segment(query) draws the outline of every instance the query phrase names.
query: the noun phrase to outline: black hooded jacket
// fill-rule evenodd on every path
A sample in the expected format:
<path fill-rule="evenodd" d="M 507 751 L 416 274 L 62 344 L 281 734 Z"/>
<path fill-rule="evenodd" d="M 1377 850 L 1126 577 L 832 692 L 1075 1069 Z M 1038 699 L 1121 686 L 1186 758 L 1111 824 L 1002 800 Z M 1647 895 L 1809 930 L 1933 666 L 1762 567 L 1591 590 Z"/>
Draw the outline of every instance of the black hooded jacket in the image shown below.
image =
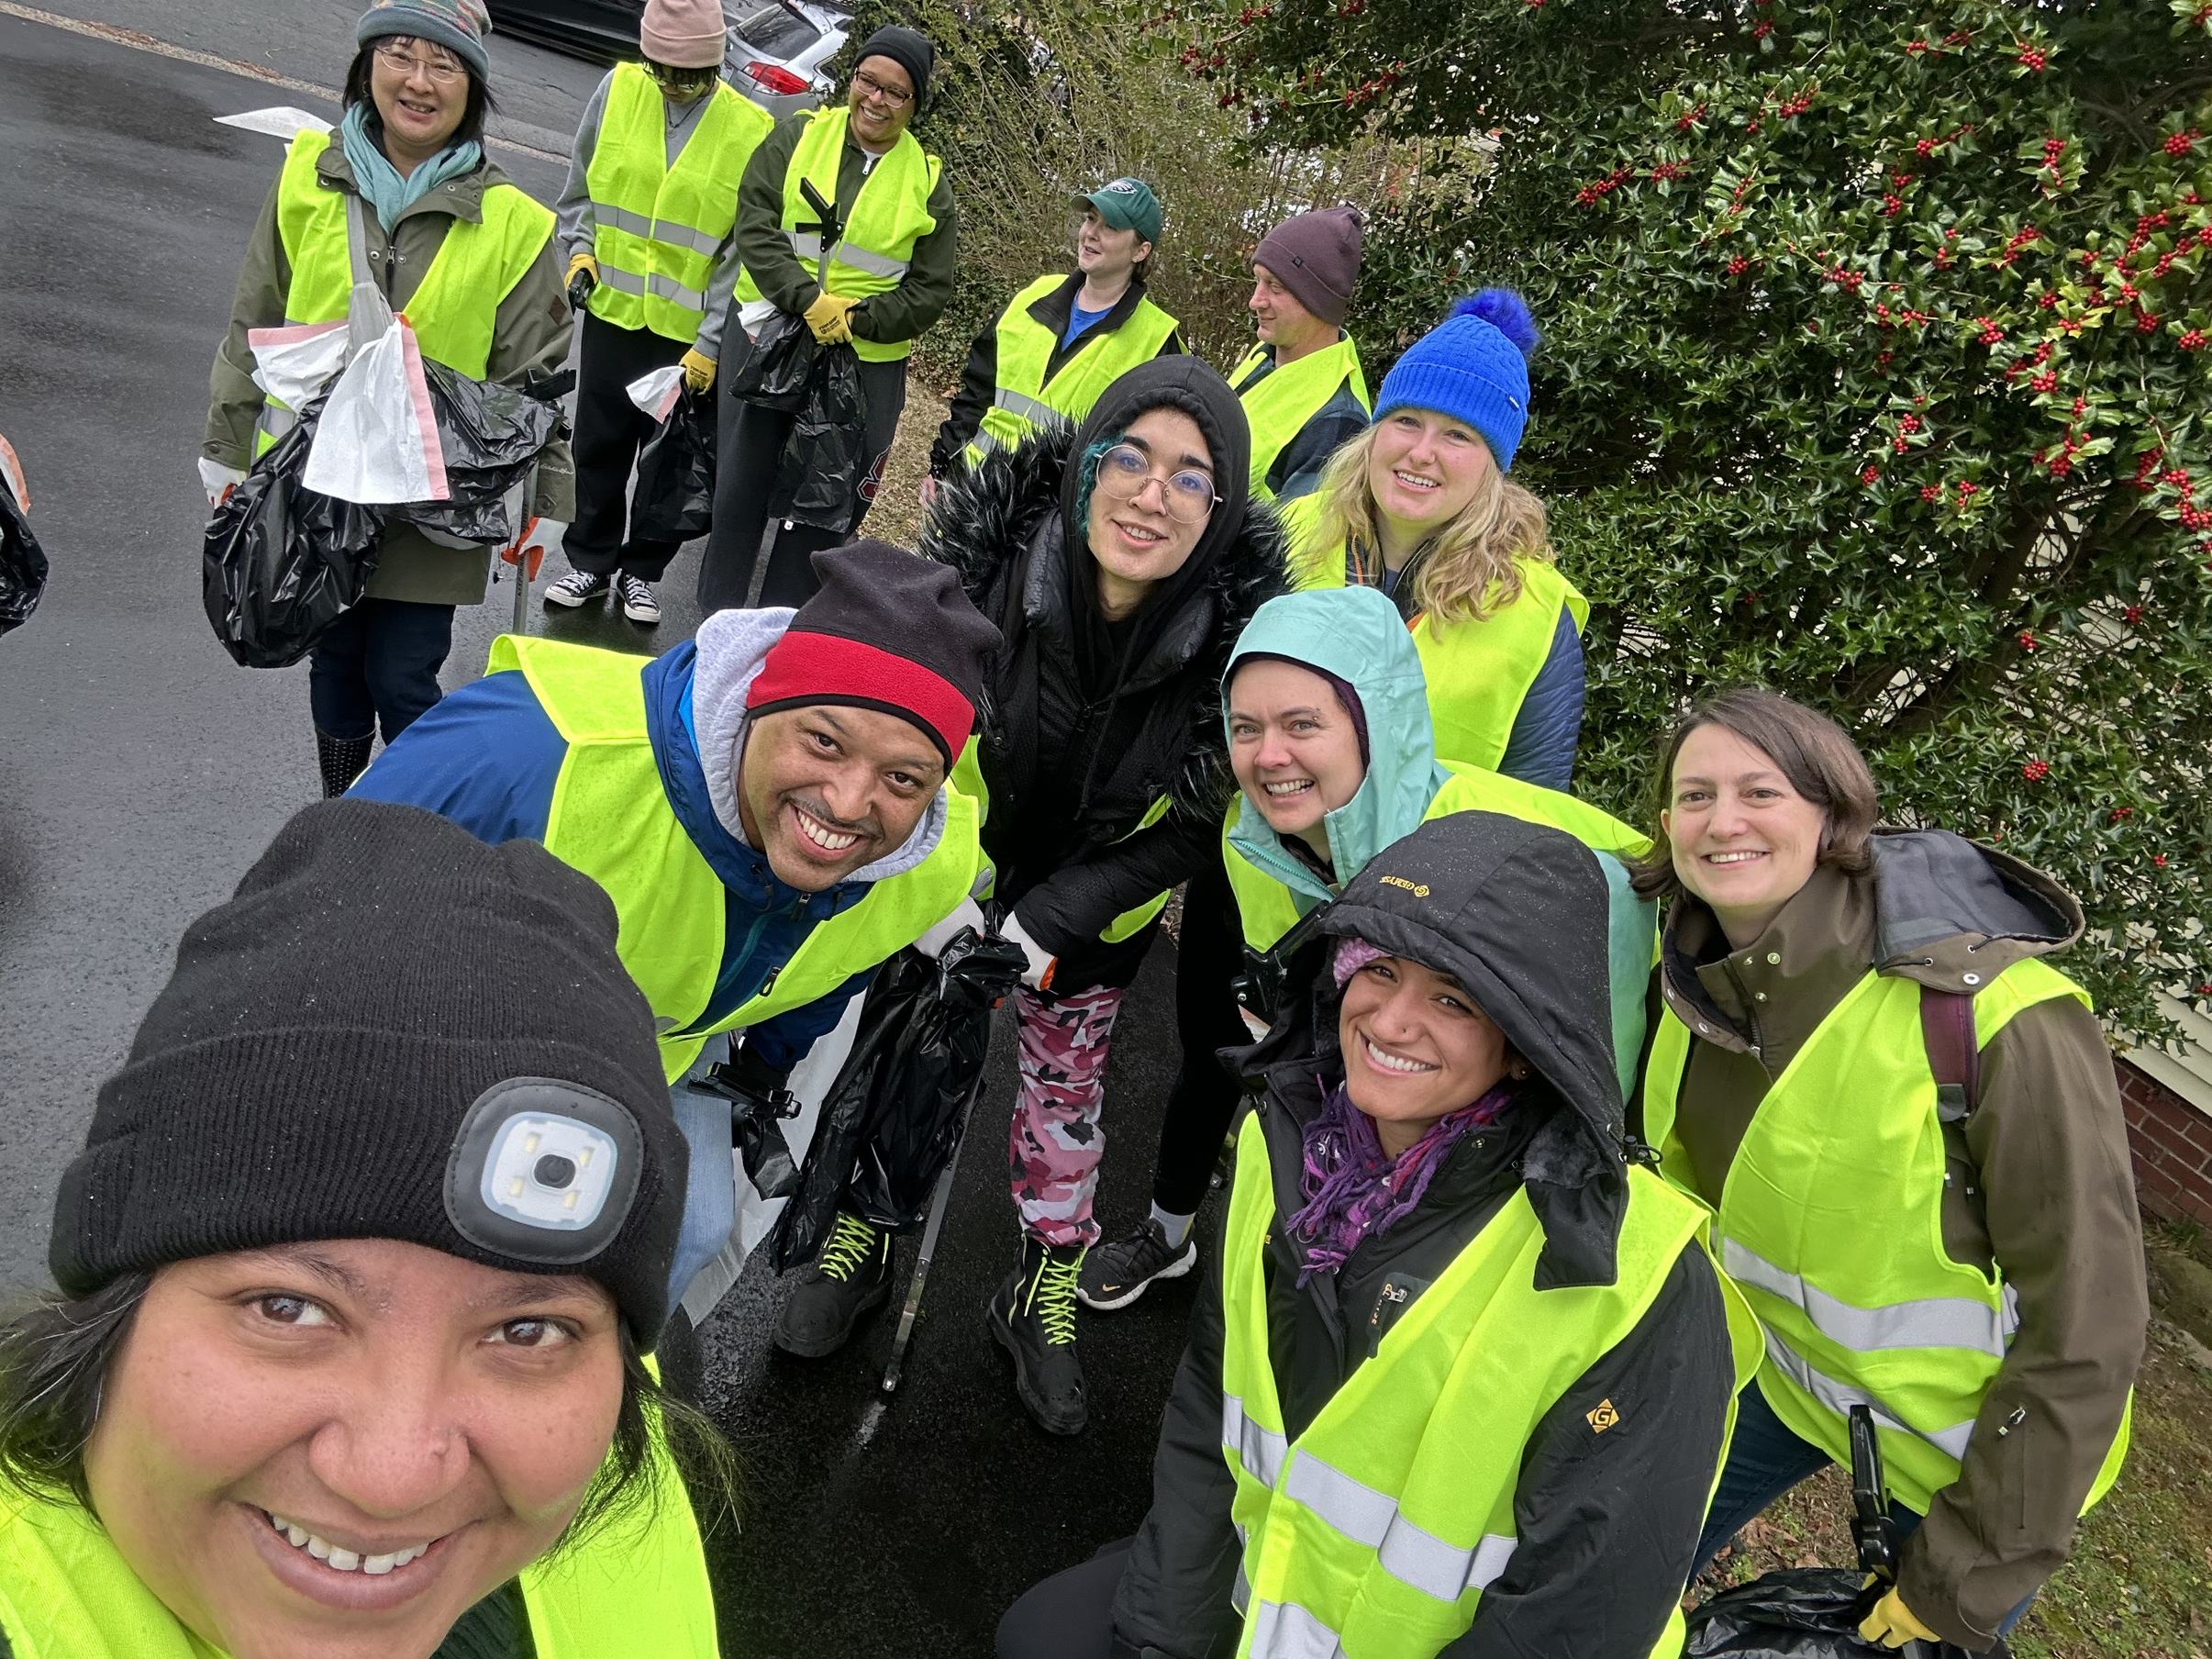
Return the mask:
<path fill-rule="evenodd" d="M 1230 791 L 1218 684 L 1233 643 L 1260 604 L 1287 588 L 1284 539 L 1271 507 L 1248 501 L 1250 435 L 1242 409 L 1217 372 L 1192 357 L 1159 357 L 1113 384 L 1079 429 L 1045 429 L 1014 451 L 995 450 L 973 471 L 945 481 L 925 527 L 919 551 L 955 567 L 969 596 L 1006 640 L 994 677 L 980 759 L 991 798 L 983 840 L 996 872 L 995 896 L 1015 908 L 1024 930 L 1060 960 L 1054 984 L 1065 988 L 1128 983 L 1149 936 L 1105 947 L 1097 936 L 1116 917 L 1186 879 L 1219 853 L 1219 831 Z M 1078 513 L 1083 457 L 1161 406 L 1187 412 L 1204 433 L 1220 497 L 1184 566 L 1156 585 L 1132 617 L 1109 625 L 1096 607 L 1096 570 Z M 1159 823 L 1137 828 L 1162 795 L 1173 804 Z"/>
<path fill-rule="evenodd" d="M 1271 1360 L 1289 1435 L 1299 1436 L 1405 1313 L 1517 1190 L 1526 1190 L 1547 1237 L 1535 1278 L 1539 1290 L 1612 1281 L 1628 1188 L 1621 1103 L 1610 1038 L 1604 879 L 1587 850 L 1555 830 L 1473 811 L 1435 820 L 1376 856 L 1321 919 L 1325 935 L 1357 938 L 1457 978 L 1534 1071 L 1505 1117 L 1453 1147 L 1412 1216 L 1362 1242 L 1339 1269 L 1296 1286 L 1306 1248 L 1281 1221 L 1303 1205 L 1303 1131 L 1344 1071 L 1336 1039 L 1339 995 L 1326 973 L 1306 1014 L 1284 1021 L 1244 1063 L 1265 1086 L 1258 1112 L 1270 1156 L 1278 1219 L 1266 1245 Z M 1733 1370 L 1722 1295 L 1709 1257 L 1685 1251 L 1636 1330 L 1594 1364 L 1545 1415 L 1524 1452 L 1515 1501 L 1516 1550 L 1505 1572 L 1484 1591 L 1472 1629 L 1440 1651 L 1449 1659 L 1638 1659 L 1651 1652 L 1684 1588 L 1720 1457 Z M 1117 1653 L 1204 1659 L 1232 1653 L 1239 1623 L 1228 1601 L 1239 1552 L 1229 1520 L 1234 1485 L 1222 1453 L 1222 1269 L 1217 1258 L 1197 1308 L 1156 1453 L 1154 1502 L 1134 1545 L 1115 1608 Z"/>

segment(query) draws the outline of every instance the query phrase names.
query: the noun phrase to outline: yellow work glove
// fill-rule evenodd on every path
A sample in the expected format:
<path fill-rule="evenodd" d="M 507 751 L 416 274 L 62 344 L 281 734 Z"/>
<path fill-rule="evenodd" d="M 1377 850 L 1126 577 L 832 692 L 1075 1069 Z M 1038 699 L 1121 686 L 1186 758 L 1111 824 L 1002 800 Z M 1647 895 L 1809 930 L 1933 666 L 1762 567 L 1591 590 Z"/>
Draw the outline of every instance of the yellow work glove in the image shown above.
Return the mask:
<path fill-rule="evenodd" d="M 706 393 L 714 383 L 717 367 L 717 361 L 693 349 L 687 350 L 680 361 L 686 386 L 694 393 Z"/>
<path fill-rule="evenodd" d="M 850 314 L 858 301 L 825 291 L 806 311 L 805 317 L 817 340 L 826 344 L 846 343 L 851 340 Z"/>
<path fill-rule="evenodd" d="M 1938 1642 L 1941 1640 L 1937 1633 L 1924 1626 L 1904 1603 L 1897 1589 L 1892 1587 L 1879 1600 L 1858 1629 L 1862 1640 L 1893 1649 L 1901 1648 L 1908 1641 Z"/>
<path fill-rule="evenodd" d="M 599 282 L 599 269 L 595 255 L 588 251 L 578 251 L 571 257 L 563 281 L 564 285 L 572 281 L 580 271 L 589 273 L 595 285 Z"/>

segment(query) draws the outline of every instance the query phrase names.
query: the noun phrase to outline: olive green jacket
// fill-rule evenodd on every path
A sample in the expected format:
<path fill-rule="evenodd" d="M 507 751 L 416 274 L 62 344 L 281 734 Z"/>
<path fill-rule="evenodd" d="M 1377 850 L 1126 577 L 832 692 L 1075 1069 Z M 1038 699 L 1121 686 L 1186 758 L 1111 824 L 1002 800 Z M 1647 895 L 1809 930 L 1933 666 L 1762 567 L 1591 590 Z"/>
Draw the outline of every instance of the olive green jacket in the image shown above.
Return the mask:
<path fill-rule="evenodd" d="M 283 324 L 291 274 L 277 220 L 277 189 L 273 185 L 249 241 L 236 292 L 230 325 L 214 362 L 203 453 L 216 463 L 243 470 L 250 465 L 253 428 L 265 400 L 252 378 L 254 360 L 247 340 L 250 329 Z M 421 282 L 455 217 L 481 223 L 484 191 L 494 184 L 512 183 L 488 157 L 477 170 L 433 189 L 405 210 L 388 235 L 372 211 L 364 215 L 370 270 L 395 311 L 402 309 Z M 569 355 L 573 322 L 564 295 L 557 236 L 552 238 L 496 311 L 486 378 L 517 385 L 531 373 L 557 373 Z M 491 549 L 439 546 L 409 527 L 387 531 L 367 596 L 444 604 L 480 604 L 487 588 Z M 567 439 L 558 437 L 543 453 L 532 510 L 563 522 L 572 515 L 572 468 Z M 339 145 L 333 143 L 318 158 L 317 173 L 332 188 L 355 192 L 353 174 Z"/>

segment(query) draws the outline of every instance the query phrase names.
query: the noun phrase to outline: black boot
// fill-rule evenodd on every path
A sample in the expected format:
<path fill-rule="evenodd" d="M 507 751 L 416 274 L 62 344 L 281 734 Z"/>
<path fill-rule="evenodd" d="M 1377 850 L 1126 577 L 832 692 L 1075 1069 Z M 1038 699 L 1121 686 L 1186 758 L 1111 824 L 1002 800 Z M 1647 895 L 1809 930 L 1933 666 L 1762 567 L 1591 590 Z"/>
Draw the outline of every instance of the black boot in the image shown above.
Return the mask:
<path fill-rule="evenodd" d="M 783 1308 L 773 1338 L 777 1347 L 798 1357 L 819 1358 L 834 1353 L 847 1342 L 861 1318 L 888 1301 L 892 1283 L 893 1235 L 839 1209 L 820 1257 L 803 1271 Z"/>
<path fill-rule="evenodd" d="M 1050 1246 L 1025 1235 L 1020 1266 L 997 1289 L 985 1308 L 994 1339 L 1007 1352 L 1015 1365 L 1017 1392 L 1035 1421 L 1049 1432 L 1064 1436 L 1081 1432 L 1087 1424 L 1085 1388 L 1076 1345 L 1076 1300 L 1084 1245 Z"/>
<path fill-rule="evenodd" d="M 328 799 L 342 796 L 368 765 L 374 742 L 373 735 L 355 740 L 342 740 L 330 737 L 318 729 L 315 731 L 324 798 Z"/>

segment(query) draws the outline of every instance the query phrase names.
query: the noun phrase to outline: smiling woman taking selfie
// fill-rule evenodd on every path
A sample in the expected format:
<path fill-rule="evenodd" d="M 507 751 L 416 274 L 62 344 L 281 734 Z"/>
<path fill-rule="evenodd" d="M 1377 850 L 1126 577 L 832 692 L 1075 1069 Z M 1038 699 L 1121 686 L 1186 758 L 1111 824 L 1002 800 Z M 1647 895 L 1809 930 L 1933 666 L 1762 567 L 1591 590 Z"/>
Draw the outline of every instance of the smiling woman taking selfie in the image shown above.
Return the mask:
<path fill-rule="evenodd" d="M 200 469 L 213 507 L 295 419 L 295 413 L 262 392 L 249 336 L 254 329 L 344 320 L 355 278 L 354 251 L 395 313 L 405 310 L 423 354 L 471 378 L 513 384 L 562 369 L 572 334 L 553 239 L 554 216 L 510 182 L 484 150 L 490 22 L 481 0 L 382 0 L 362 15 L 356 30 L 360 49 L 344 80 L 345 113 L 336 131 L 311 128 L 299 133 L 249 242 L 228 332 L 216 358 Z M 362 598 L 323 632 L 310 653 L 309 690 L 324 795 L 339 796 L 368 763 L 379 727 L 387 745 L 439 698 L 439 671 L 450 649 L 455 606 L 481 604 L 490 572 L 490 547 L 439 541 L 397 523 L 384 533 Z M 567 440 L 557 437 L 540 457 L 531 511 L 565 521 L 572 495 Z"/>
<path fill-rule="evenodd" d="M 2140 1228 L 2110 1052 L 2083 990 L 2043 960 L 2080 937 L 2081 907 L 2049 877 L 2007 855 L 1939 830 L 1875 835 L 1876 787 L 1862 756 L 1833 720 L 1773 693 L 1738 688 L 1698 706 L 1673 729 L 1654 779 L 1660 850 L 1638 874 L 1640 891 L 1671 900 L 1658 977 L 1662 1004 L 1643 1086 L 1642 1129 L 1668 1181 L 1717 1209 L 1717 1251 L 1764 1326 L 1766 1351 L 1700 1543 L 1701 1564 L 1781 1494 L 1833 1461 L 1848 1464 L 1850 1408 L 1873 1406 L 1899 1524 L 1909 1531 L 1897 1582 L 1869 1618 L 1866 1635 L 1891 1644 L 1932 1634 L 1978 1653 L 2009 1629 L 2070 1549 L 2077 1519 L 2114 1481 L 2128 1446 L 2129 1391 L 2142 1353 L 2148 1308 Z"/>
<path fill-rule="evenodd" d="M 1332 456 L 1318 490 L 1284 509 L 1300 586 L 1374 585 L 1391 596 L 1414 633 L 1427 677 L 1439 756 L 1560 790 L 1571 785 L 1586 689 L 1581 638 L 1588 602 L 1556 566 L 1542 502 L 1508 475 L 1529 418 L 1528 357 L 1539 337 L 1525 303 L 1512 291 L 1491 288 L 1459 301 L 1444 322 L 1408 350 L 1384 379 L 1372 424 Z"/>
<path fill-rule="evenodd" d="M 49 1256 L 60 1291 L 0 1326 L 0 1655 L 33 1659 L 715 1659 L 715 1619 L 697 1527 L 670 1444 L 727 1496 L 727 1454 L 704 1420 L 664 1397 L 642 1356 L 660 1332 L 685 1174 L 645 1006 L 615 954 L 615 910 L 595 885 L 527 841 L 492 848 L 414 808 L 344 801 L 311 807 L 286 827 L 228 902 L 195 921 L 122 1068 L 102 1086 L 87 1143 L 61 1177 Z M 530 998 L 511 994 L 517 960 L 541 969 Z"/>

